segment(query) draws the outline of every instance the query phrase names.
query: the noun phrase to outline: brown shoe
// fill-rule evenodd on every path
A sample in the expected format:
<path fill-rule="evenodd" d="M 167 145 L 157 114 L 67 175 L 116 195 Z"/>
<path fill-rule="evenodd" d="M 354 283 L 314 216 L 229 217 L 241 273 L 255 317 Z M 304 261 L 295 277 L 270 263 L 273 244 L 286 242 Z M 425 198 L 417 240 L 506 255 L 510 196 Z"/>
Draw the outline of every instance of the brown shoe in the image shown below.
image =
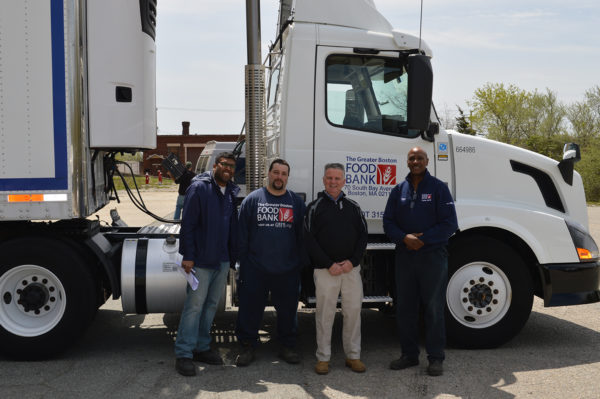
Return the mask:
<path fill-rule="evenodd" d="M 316 365 L 315 366 L 315 372 L 320 375 L 323 375 L 328 374 L 329 370 L 329 362 L 325 361 L 318 361 Z"/>
<path fill-rule="evenodd" d="M 356 372 L 361 373 L 366 371 L 366 367 L 364 363 L 359 360 L 361 359 L 346 359 L 345 363 L 346 367 L 350 367 L 352 371 Z"/>

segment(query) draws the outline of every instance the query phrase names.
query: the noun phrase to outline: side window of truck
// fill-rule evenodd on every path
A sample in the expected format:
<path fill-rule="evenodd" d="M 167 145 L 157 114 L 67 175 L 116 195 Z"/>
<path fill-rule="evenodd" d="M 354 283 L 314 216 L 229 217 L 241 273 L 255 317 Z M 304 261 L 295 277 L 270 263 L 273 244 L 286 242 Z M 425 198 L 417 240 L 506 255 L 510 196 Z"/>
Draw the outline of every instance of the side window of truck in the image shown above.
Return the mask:
<path fill-rule="evenodd" d="M 400 58 L 393 58 L 353 55 L 330 55 L 326 61 L 326 114 L 328 122 L 335 126 L 384 134 L 411 137 L 418 135 L 416 131 L 408 131 L 406 126 L 407 112 L 407 89 L 408 75 L 405 70 L 405 62 Z"/>

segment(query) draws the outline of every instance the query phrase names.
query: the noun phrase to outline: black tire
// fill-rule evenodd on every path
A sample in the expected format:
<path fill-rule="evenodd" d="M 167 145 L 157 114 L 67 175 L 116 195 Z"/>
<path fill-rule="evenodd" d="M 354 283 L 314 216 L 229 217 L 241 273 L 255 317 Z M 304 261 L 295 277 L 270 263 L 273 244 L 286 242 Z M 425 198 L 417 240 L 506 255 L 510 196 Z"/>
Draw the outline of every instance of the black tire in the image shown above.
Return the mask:
<path fill-rule="evenodd" d="M 452 346 L 471 349 L 497 347 L 509 341 L 521 330 L 530 315 L 533 302 L 533 287 L 531 275 L 526 265 L 519 255 L 509 246 L 498 240 L 486 237 L 461 238 L 450 247 L 449 268 L 449 279 L 446 302 L 446 324 L 448 341 Z"/>
<path fill-rule="evenodd" d="M 83 259 L 73 248 L 59 240 L 43 237 L 20 238 L 5 242 L 0 245 L 1 260 L 0 267 L 0 351 L 11 358 L 23 360 L 36 360 L 56 356 L 77 341 L 93 319 L 97 308 L 96 285 Z"/>

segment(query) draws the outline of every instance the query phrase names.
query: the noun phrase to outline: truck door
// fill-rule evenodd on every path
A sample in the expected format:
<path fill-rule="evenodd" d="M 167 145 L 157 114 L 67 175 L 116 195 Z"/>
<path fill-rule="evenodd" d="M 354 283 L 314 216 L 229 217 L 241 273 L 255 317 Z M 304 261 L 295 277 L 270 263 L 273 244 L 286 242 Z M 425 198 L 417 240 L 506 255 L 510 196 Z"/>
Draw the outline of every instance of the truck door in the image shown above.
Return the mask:
<path fill-rule="evenodd" d="M 380 52 L 375 55 L 357 54 L 350 48 L 318 46 L 316 67 L 313 184 L 313 197 L 323 189 L 322 179 L 324 165 L 334 162 L 343 164 L 346 175 L 345 193 L 360 204 L 369 225 L 369 234 L 383 233 L 381 220 L 389 191 L 407 175 L 406 156 L 411 147 L 420 146 L 428 153 L 430 159 L 429 170 L 434 175 L 433 143 L 423 140 L 418 132 L 406 129 L 407 103 L 406 99 L 408 76 L 403 61 L 396 52 Z"/>

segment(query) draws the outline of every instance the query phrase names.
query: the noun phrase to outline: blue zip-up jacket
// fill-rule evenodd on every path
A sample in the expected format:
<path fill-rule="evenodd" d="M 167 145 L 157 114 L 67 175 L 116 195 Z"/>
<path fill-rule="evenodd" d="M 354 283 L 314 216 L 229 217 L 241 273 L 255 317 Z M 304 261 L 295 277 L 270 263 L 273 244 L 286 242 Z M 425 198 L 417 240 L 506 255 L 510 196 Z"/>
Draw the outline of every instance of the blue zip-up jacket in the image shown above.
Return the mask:
<path fill-rule="evenodd" d="M 305 205 L 301 198 L 290 190 L 280 196 L 271 195 L 266 188 L 260 188 L 249 194 L 241 204 L 239 219 L 239 248 L 240 270 L 243 274 L 249 267 L 273 274 L 282 274 L 298 270 L 307 264 L 307 257 L 303 247 L 303 219 L 305 211 Z"/>
<path fill-rule="evenodd" d="M 225 194 L 222 193 L 220 188 L 214 179 L 211 172 L 206 172 L 193 178 L 191 185 L 187 188 L 184 204 L 180 233 L 179 253 L 183 254 L 183 260 L 193 260 L 195 267 L 217 269 L 221 262 L 229 261 L 231 266 L 235 265 L 237 258 L 237 217 L 236 198 L 240 188 L 230 181 L 226 184 Z"/>
<path fill-rule="evenodd" d="M 387 202 L 383 218 L 384 231 L 390 240 L 396 244 L 396 249 L 403 251 L 408 250 L 402 239 L 408 234 L 415 233 L 424 233 L 419 238 L 425 245 L 418 251 L 426 251 L 447 244 L 450 236 L 455 233 L 458 228 L 457 218 L 453 199 L 446 184 L 433 176 L 426 170 L 424 178 L 419 184 L 416 193 L 411 183 L 409 174 L 404 181 L 393 188 Z"/>

